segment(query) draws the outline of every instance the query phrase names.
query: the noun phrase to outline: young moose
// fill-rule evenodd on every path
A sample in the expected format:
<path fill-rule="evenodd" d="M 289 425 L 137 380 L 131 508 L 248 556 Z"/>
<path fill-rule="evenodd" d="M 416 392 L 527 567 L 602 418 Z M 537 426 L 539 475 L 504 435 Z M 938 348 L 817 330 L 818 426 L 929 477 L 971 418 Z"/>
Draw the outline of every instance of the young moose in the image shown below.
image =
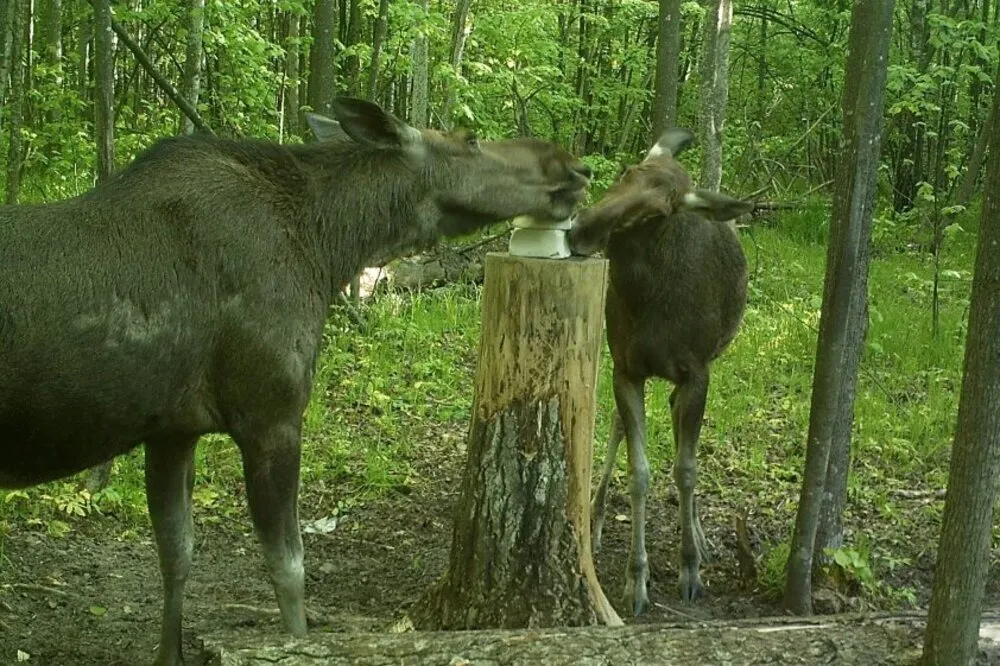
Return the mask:
<path fill-rule="evenodd" d="M 91 467 L 145 443 L 147 496 L 166 594 L 156 665 L 181 664 L 182 597 L 193 554 L 192 494 L 194 450 L 200 434 L 223 431 L 233 437 L 242 455 L 250 511 L 288 633 L 305 634 L 303 551 L 297 515 L 301 419 L 307 403 L 324 323 L 333 296 L 369 261 L 523 214 L 563 220 L 573 212 L 589 183 L 590 169 L 553 144 L 527 139 L 480 143 L 468 132 L 418 131 L 369 102 L 340 97 L 333 106 L 337 122 L 313 115 L 309 123 L 322 142 L 298 147 L 196 136 L 162 140 L 111 181 L 75 199 L 46 205 L 0 207 L 0 488 L 17 488 L 57 479 Z"/>
<path fill-rule="evenodd" d="M 645 543 L 645 505 L 649 476 L 645 452 L 644 389 L 647 378 L 660 376 L 676 385 L 670 396 L 676 455 L 674 474 L 679 493 L 681 533 L 680 595 L 687 601 L 702 595 L 699 566 L 709 553 L 693 500 L 697 473 L 696 452 L 709 382 L 709 365 L 735 337 L 746 303 L 747 274 L 746 261 L 734 227 L 725 222 L 751 210 L 754 204 L 694 188 L 688 175 L 673 157 L 692 142 L 691 132 L 676 129 L 667 131 L 639 165 L 630 168 L 596 206 L 581 212 L 569 236 L 574 253 L 589 254 L 605 246 L 610 270 L 606 307 L 607 338 L 613 361 L 614 394 L 617 407 L 602 477 L 594 501 L 593 534 L 594 551 L 599 550 L 607 490 L 621 438 L 627 438 L 632 516 L 632 537 L 624 598 L 637 616 L 647 609 L 649 572 Z"/>

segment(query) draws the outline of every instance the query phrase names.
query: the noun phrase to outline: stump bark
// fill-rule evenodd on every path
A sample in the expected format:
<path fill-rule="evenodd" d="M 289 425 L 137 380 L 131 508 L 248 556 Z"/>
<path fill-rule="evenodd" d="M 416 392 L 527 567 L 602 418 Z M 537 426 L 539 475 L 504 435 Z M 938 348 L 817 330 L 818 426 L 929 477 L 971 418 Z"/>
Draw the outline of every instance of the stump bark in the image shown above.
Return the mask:
<path fill-rule="evenodd" d="M 448 571 L 429 592 L 414 619 L 418 627 L 428 629 L 513 628 L 622 623 L 605 597 L 593 567 L 590 532 L 590 487 L 597 376 L 601 343 L 607 266 L 603 259 L 549 260 L 492 253 L 487 256 L 482 307 L 482 326 L 466 467 L 455 518 Z"/>

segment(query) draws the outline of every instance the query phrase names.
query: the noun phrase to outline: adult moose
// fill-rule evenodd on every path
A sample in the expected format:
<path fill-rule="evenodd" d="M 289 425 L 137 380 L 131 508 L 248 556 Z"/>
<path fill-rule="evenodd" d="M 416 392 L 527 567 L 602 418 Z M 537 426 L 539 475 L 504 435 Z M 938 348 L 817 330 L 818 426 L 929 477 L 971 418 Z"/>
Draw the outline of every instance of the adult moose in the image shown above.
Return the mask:
<path fill-rule="evenodd" d="M 645 542 L 645 505 L 650 473 L 645 453 L 644 389 L 647 378 L 661 377 L 675 384 L 670 400 L 676 454 L 674 474 L 679 493 L 681 533 L 680 596 L 689 601 L 701 596 L 700 564 L 709 554 L 694 502 L 697 468 L 696 453 L 709 382 L 709 365 L 734 339 L 746 305 L 747 269 L 745 257 L 734 227 L 725 222 L 753 209 L 753 204 L 708 191 L 695 189 L 688 174 L 673 157 L 690 144 L 693 136 L 687 130 L 675 129 L 666 131 L 641 164 L 629 168 L 596 206 L 580 212 L 570 233 L 570 246 L 576 254 L 588 254 L 605 247 L 609 265 L 609 283 L 605 306 L 608 344 L 613 360 L 614 395 L 617 408 L 613 422 L 603 474 L 594 499 L 593 522 L 594 552 L 599 549 L 609 482 L 621 439 L 627 439 L 632 519 L 632 534 L 624 598 L 636 616 L 647 610 L 649 570 Z"/>
<path fill-rule="evenodd" d="M 526 139 L 479 143 L 470 132 L 418 131 L 369 102 L 341 97 L 333 104 L 337 122 L 315 115 L 309 121 L 320 142 L 298 147 L 197 136 L 163 139 L 111 181 L 75 199 L 46 205 L 0 207 L 0 488 L 25 487 L 76 473 L 144 444 L 147 497 L 166 595 L 156 665 L 181 664 L 182 594 L 191 563 L 193 536 L 191 509 L 194 450 L 200 434 L 230 433 L 242 455 L 250 512 L 288 633 L 305 634 L 303 553 L 297 515 L 301 418 L 307 402 L 325 318 L 334 295 L 366 262 L 522 214 L 561 219 L 571 214 L 589 184 L 590 170 L 554 144 Z"/>

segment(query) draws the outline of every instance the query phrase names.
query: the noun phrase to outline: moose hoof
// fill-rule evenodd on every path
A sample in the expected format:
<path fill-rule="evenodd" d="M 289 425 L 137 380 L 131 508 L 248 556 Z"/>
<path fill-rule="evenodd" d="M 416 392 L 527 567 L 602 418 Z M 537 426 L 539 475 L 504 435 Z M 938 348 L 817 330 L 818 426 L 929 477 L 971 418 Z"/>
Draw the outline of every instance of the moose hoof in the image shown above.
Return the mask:
<path fill-rule="evenodd" d="M 690 602 L 703 597 L 704 591 L 697 571 L 693 574 L 682 570 L 679 579 L 679 591 L 682 600 Z"/>
<path fill-rule="evenodd" d="M 627 576 L 624 597 L 624 604 L 631 608 L 634 616 L 639 617 L 648 610 L 649 604 L 647 585 L 649 577 L 647 571 Z"/>

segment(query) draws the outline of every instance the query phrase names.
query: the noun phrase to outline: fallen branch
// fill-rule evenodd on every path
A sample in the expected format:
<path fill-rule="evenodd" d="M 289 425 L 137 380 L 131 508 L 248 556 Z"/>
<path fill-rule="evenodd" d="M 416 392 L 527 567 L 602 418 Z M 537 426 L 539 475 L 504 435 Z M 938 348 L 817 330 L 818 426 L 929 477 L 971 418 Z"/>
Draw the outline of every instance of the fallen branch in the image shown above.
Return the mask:
<path fill-rule="evenodd" d="M 184 98 L 168 79 L 159 72 L 140 46 L 130 36 L 121 24 L 112 19 L 111 23 L 112 29 L 123 43 L 133 54 L 140 64 L 163 91 L 191 121 L 197 129 L 205 132 L 212 133 L 212 131 L 188 100 Z M 93 6 L 93 0 L 87 1 Z"/>
<path fill-rule="evenodd" d="M 944 499 L 947 493 L 946 489 L 927 489 L 923 490 L 915 489 L 895 489 L 889 492 L 890 496 L 905 499 L 925 499 L 929 498 L 940 499 Z"/>
<path fill-rule="evenodd" d="M 314 632 L 302 640 L 245 629 L 213 633 L 201 637 L 202 655 L 210 665 L 243 666 L 394 666 L 398 664 L 489 664 L 496 666 L 520 664 L 573 665 L 582 663 L 603 664 L 670 664 L 678 666 L 725 664 L 736 666 L 767 663 L 796 665 L 836 663 L 898 665 L 915 663 L 920 654 L 926 613 L 913 613 L 831 615 L 802 618 L 775 617 L 749 620 L 704 621 L 617 627 L 576 627 L 537 629 L 386 633 Z M 984 635 L 999 628 L 996 615 L 983 616 Z M 997 652 L 996 644 L 984 639 L 980 645 L 988 654 Z"/>

